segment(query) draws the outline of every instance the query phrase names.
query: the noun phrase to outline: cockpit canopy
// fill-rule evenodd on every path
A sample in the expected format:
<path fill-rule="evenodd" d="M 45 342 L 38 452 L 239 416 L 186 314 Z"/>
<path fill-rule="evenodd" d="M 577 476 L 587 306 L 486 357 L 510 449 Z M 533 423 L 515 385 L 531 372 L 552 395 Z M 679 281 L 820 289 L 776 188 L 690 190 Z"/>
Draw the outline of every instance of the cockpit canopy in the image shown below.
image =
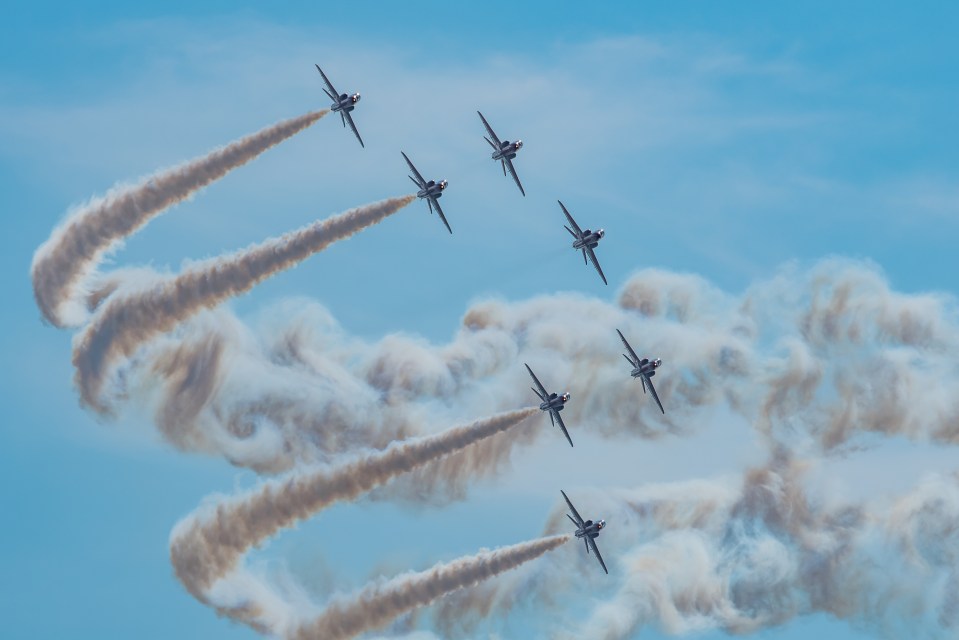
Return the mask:
<path fill-rule="evenodd" d="M 352 102 L 354 103 L 358 102 L 361 98 L 361 96 L 359 93 L 355 93 L 352 97 Z"/>
<path fill-rule="evenodd" d="M 570 399 L 571 395 L 569 392 L 566 392 L 562 397 L 563 401 L 566 402 Z"/>
<path fill-rule="evenodd" d="M 522 140 L 517 140 L 514 144 L 514 148 L 517 149 L 523 147 L 523 143 Z"/>
<path fill-rule="evenodd" d="M 605 233 L 604 229 L 600 229 L 598 232 L 598 234 L 600 238 L 604 237 Z"/>
<path fill-rule="evenodd" d="M 445 190 L 446 189 L 448 185 L 448 181 L 446 180 L 442 180 L 439 184 L 439 186 L 441 190 Z"/>

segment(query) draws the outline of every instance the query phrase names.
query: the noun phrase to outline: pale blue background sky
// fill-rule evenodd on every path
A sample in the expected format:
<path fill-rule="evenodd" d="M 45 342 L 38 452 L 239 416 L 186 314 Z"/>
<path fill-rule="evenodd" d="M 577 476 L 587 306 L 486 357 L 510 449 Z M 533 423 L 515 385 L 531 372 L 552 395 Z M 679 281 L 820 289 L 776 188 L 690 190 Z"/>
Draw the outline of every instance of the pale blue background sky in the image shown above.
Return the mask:
<path fill-rule="evenodd" d="M 466 4 L 286 3 L 280 8 L 263 5 L 99 2 L 91 6 L 26 3 L 5 7 L 0 25 L 0 208 L 4 239 L 0 389 L 7 415 L 0 429 L 0 504 L 3 515 L 0 602 L 5 638 L 245 638 L 255 634 L 220 619 L 190 598 L 173 578 L 166 549 L 170 527 L 209 493 L 254 484 L 255 478 L 216 459 L 176 454 L 158 442 L 147 419 L 102 424 L 78 408 L 71 382 L 70 335 L 41 324 L 27 275 L 32 253 L 71 204 L 279 120 L 326 104 L 312 63 L 320 62 L 341 91 L 359 91 L 365 96 L 356 115 L 365 150 L 330 117 L 152 223 L 116 257 L 117 264 L 177 268 L 181 261 L 230 250 L 352 206 L 410 190 L 399 149 L 407 150 L 423 173 L 451 180 L 443 203 L 455 233 L 451 238 L 418 202 L 393 219 L 263 285 L 232 305 L 244 317 L 285 296 L 305 295 L 324 302 L 348 331 L 370 339 L 401 329 L 438 341 L 449 339 L 469 301 L 489 292 L 517 300 L 543 291 L 576 290 L 611 298 L 632 269 L 650 265 L 698 273 L 732 293 L 791 258 L 806 262 L 834 254 L 874 260 L 899 290 L 957 292 L 955 239 L 959 230 L 957 5 L 947 2 L 923 2 L 922 11 L 892 2 L 804 2 L 786 10 L 773 3 L 605 3 L 598 9 L 533 2 Z M 337 507 L 273 544 L 264 555 L 357 586 L 381 565 L 393 571 L 536 536 L 552 504 L 564 465 L 586 464 L 603 449 L 586 441 L 573 459 L 537 450 L 507 482 L 523 486 L 503 502 L 503 484 L 482 483 L 467 503 L 413 512 L 386 504 Z M 635 453 L 636 470 L 610 475 L 610 483 L 701 477 L 738 468 L 757 453 L 730 451 L 727 468 L 700 451 L 727 440 L 707 433 L 703 442 L 650 444 Z M 608 229 L 601 253 L 609 290 L 566 249 L 557 197 L 586 225 Z M 525 200 L 488 159 L 476 110 L 481 108 L 501 136 L 527 142 L 516 165 L 529 195 Z M 863 638 L 845 623 L 815 617 L 759 634 L 764 638 Z M 920 446 L 892 452 L 901 474 L 887 486 L 906 486 L 923 469 L 948 464 L 947 455 Z M 853 469 L 882 477 L 880 456 Z M 375 540 L 383 526 L 395 530 L 394 541 Z"/>

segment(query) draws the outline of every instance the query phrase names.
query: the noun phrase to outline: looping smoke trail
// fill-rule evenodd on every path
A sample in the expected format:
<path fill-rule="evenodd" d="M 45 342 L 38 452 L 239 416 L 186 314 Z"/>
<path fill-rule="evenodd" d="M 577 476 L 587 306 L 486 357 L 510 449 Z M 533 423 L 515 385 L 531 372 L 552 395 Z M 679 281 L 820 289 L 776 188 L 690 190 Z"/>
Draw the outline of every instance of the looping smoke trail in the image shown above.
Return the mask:
<path fill-rule="evenodd" d="M 269 482 L 251 494 L 219 504 L 211 516 L 194 518 L 178 524 L 171 537 L 171 560 L 178 578 L 193 595 L 202 601 L 211 585 L 234 569 L 247 551 L 284 528 L 309 517 L 336 502 L 356 498 L 400 475 L 517 425 L 538 412 L 538 408 L 527 408 L 501 414 L 428 437 L 399 443 L 343 466 L 292 476 L 282 480 Z"/>
<path fill-rule="evenodd" d="M 63 328 L 69 322 L 62 314 L 64 304 L 72 295 L 72 290 L 84 274 L 118 241 L 134 232 L 158 214 L 260 155 L 267 150 L 305 129 L 327 114 L 329 110 L 320 110 L 282 121 L 211 152 L 204 156 L 154 174 L 133 185 L 116 187 L 101 198 L 93 200 L 73 213 L 34 254 L 31 273 L 36 301 L 44 317 L 55 326 Z"/>
<path fill-rule="evenodd" d="M 102 412 L 108 409 L 98 398 L 108 367 L 119 355 L 130 356 L 138 346 L 155 336 L 170 330 L 202 309 L 214 307 L 230 297 L 247 291 L 266 278 L 295 265 L 339 240 L 343 240 L 397 212 L 416 198 L 412 195 L 389 199 L 354 209 L 225 257 L 221 257 L 195 267 L 168 281 L 143 292 L 119 297 L 108 301 L 77 341 L 72 359 L 76 369 L 75 380 L 84 403 Z"/>
<path fill-rule="evenodd" d="M 353 637 L 361 633 L 383 627 L 398 616 L 426 605 L 445 595 L 488 579 L 539 557 L 569 540 L 570 535 L 555 535 L 458 559 L 451 562 L 438 564 L 426 571 L 401 575 L 384 583 L 372 585 L 341 601 L 332 604 L 315 620 L 300 627 L 287 636 L 292 640 L 310 640 L 319 638 L 330 640 Z"/>

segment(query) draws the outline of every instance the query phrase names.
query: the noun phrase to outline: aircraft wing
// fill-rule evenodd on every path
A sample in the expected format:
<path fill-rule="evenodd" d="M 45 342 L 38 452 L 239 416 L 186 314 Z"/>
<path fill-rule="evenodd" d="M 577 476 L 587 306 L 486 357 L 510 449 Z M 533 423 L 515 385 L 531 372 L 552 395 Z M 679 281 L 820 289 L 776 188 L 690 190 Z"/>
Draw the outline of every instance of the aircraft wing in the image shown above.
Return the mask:
<path fill-rule="evenodd" d="M 604 562 L 597 545 L 595 539 L 587 537 L 587 543 L 592 549 L 599 562 L 606 573 L 608 575 L 608 570 Z"/>
<path fill-rule="evenodd" d="M 425 187 L 426 182 L 422 175 L 418 171 L 405 153 L 405 152 L 400 151 L 406 161 L 410 169 L 416 178 L 416 180 L 421 188 Z"/>
<path fill-rule="evenodd" d="M 489 135 L 495 143 L 498 149 L 501 145 L 501 142 L 492 129 L 481 112 L 477 111 L 477 112 L 483 123 Z"/>
<path fill-rule="evenodd" d="M 570 224 L 575 231 L 578 238 L 582 238 L 583 234 L 581 229 L 574 220 L 566 208 L 560 200 L 558 202 L 562 209 Z"/>
<path fill-rule="evenodd" d="M 335 102 L 338 98 L 339 94 L 333 86 L 331 82 L 317 64 L 315 64 L 316 67 L 323 79 L 329 90 L 330 96 Z"/>
<path fill-rule="evenodd" d="M 572 512 L 576 522 L 577 526 L 583 527 L 584 521 L 578 512 L 572 504 L 568 497 L 562 489 L 561 492 L 568 505 L 569 508 Z"/>
<path fill-rule="evenodd" d="M 640 359 L 631 347 L 621 332 L 617 328 L 617 332 L 623 344 L 629 353 L 632 358 L 632 362 L 634 366 L 639 366 Z"/>
<path fill-rule="evenodd" d="M 546 390 L 527 364 L 524 364 L 529 372 L 536 385 L 539 389 L 544 399 L 548 394 Z"/>
<path fill-rule="evenodd" d="M 360 143 L 362 147 L 366 148 L 362 139 L 349 112 L 341 112 L 347 122 Z"/>
<path fill-rule="evenodd" d="M 600 266 L 593 250 L 593 249 L 587 246 L 584 250 L 587 253 L 590 260 L 591 261 L 601 277 L 604 283 L 608 285 L 606 278 Z"/>
<path fill-rule="evenodd" d="M 439 204 L 438 199 L 431 199 L 432 203 L 435 207 L 437 212 L 443 223 L 444 223 L 450 234 L 452 234 L 452 231 L 448 222 Z"/>
<path fill-rule="evenodd" d="M 525 196 L 525 191 L 516 173 L 513 165 L 511 159 L 507 158 L 504 158 L 504 163 L 509 172 L 523 195 Z"/>
<path fill-rule="evenodd" d="M 550 411 L 551 415 L 555 415 L 556 420 L 572 448 L 573 444 L 567 429 L 562 419 L 559 411 Z"/>
<path fill-rule="evenodd" d="M 647 384 L 652 395 L 661 410 L 662 413 L 665 414 L 665 412 L 662 404 L 654 387 L 650 377 L 647 375 L 643 375 L 644 384 Z"/>

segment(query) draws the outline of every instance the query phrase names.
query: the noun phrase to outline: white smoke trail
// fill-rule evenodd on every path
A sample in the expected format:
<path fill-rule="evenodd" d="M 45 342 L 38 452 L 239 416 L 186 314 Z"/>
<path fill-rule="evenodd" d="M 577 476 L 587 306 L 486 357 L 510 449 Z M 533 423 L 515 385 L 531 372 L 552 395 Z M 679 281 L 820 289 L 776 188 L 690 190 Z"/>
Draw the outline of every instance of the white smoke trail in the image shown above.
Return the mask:
<path fill-rule="evenodd" d="M 106 196 L 94 199 L 71 213 L 68 219 L 53 231 L 50 238 L 38 248 L 34 255 L 31 272 L 36 301 L 44 317 L 58 328 L 82 320 L 82 313 L 74 318 L 64 314 L 64 306 L 75 294 L 74 290 L 79 281 L 117 242 L 135 232 L 157 215 L 266 151 L 310 126 L 329 111 L 320 110 L 280 122 L 181 165 L 155 173 L 134 184 L 114 187 Z"/>
<path fill-rule="evenodd" d="M 427 605 L 447 594 L 484 581 L 539 557 L 569 540 L 570 535 L 556 535 L 514 545 L 439 564 L 423 572 L 405 574 L 381 584 L 372 584 L 359 592 L 330 604 L 318 618 L 298 628 L 286 636 L 292 640 L 310 640 L 316 638 L 332 640 L 351 638 L 364 632 L 381 628 L 400 615 Z"/>
<path fill-rule="evenodd" d="M 228 298 L 247 291 L 263 280 L 281 271 L 288 269 L 335 242 L 346 239 L 365 228 L 381 221 L 415 200 L 415 195 L 394 198 L 357 208 L 251 247 L 229 256 L 220 257 L 192 268 L 164 283 L 144 292 L 111 298 L 103 307 L 75 344 L 73 362 L 77 370 L 75 379 L 83 402 L 100 411 L 108 410 L 98 397 L 109 366 L 120 356 L 129 356 L 146 341 L 169 330 L 204 309 L 218 305 Z"/>
<path fill-rule="evenodd" d="M 333 468 L 292 475 L 285 479 L 268 482 L 251 494 L 220 503 L 213 514 L 189 519 L 179 524 L 171 537 L 171 559 L 178 577 L 190 592 L 202 601 L 212 584 L 234 570 L 242 557 L 249 549 L 296 522 L 307 518 L 336 502 L 354 499 L 404 473 L 460 450 L 517 425 L 538 412 L 536 407 L 509 412 L 450 429 L 434 436 L 395 444 L 382 451 L 371 453 L 351 463 Z"/>

